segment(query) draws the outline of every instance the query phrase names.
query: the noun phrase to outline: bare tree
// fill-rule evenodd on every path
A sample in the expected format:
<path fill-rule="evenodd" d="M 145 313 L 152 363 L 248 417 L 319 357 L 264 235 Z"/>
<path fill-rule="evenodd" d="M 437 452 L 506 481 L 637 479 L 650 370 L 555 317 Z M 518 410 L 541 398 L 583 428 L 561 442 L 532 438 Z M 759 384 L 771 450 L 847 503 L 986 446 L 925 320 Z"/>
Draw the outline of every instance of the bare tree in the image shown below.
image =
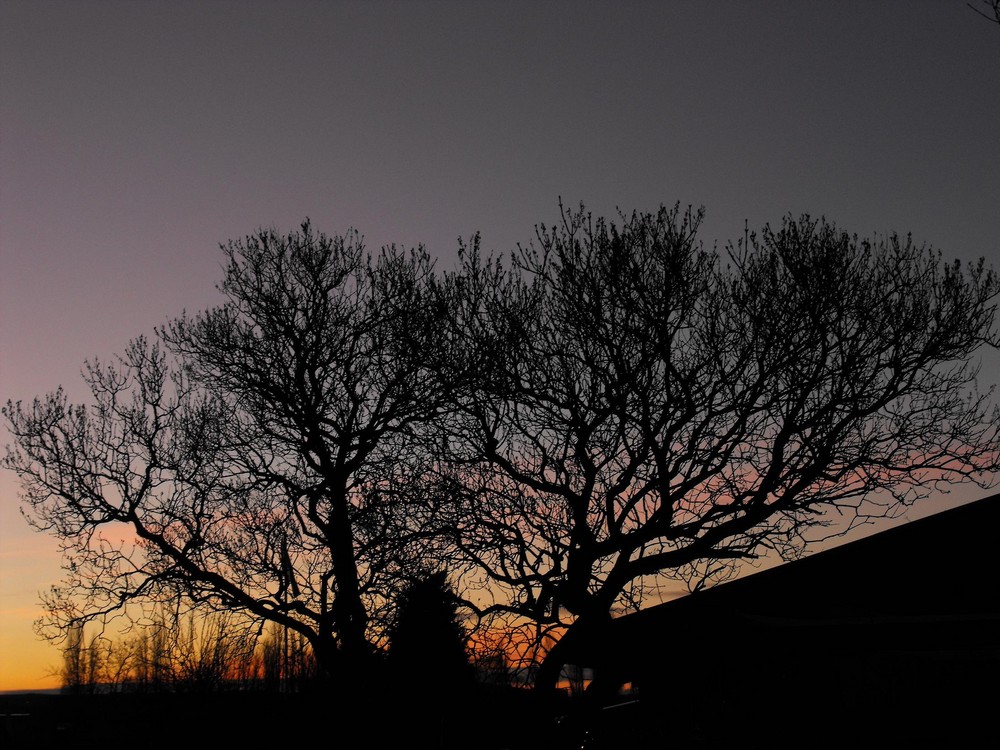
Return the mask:
<path fill-rule="evenodd" d="M 287 236 L 268 229 L 223 247 L 227 260 L 220 307 L 195 316 L 184 315 L 157 332 L 159 341 L 135 340 L 113 365 L 87 364 L 86 377 L 93 398 L 90 406 L 71 405 L 61 390 L 26 405 L 9 403 L 3 411 L 15 439 L 4 460 L 22 479 L 26 513 L 33 524 L 60 537 L 68 564 L 66 581 L 49 594 L 43 631 L 56 638 L 69 626 L 128 615 L 139 602 L 183 601 L 200 608 L 237 611 L 258 622 L 272 622 L 307 641 L 324 671 L 358 675 L 379 637 L 379 614 L 395 596 L 399 571 L 431 550 L 425 539 L 429 497 L 405 493 L 409 478 L 423 473 L 427 427 L 448 405 L 448 387 L 434 375 L 434 360 L 447 346 L 447 297 L 426 251 L 386 248 L 373 259 L 356 233 L 333 237 L 314 232 L 308 221 Z"/>
<path fill-rule="evenodd" d="M 967 3 L 968 7 L 981 16 L 994 23 L 1000 24 L 1000 0 L 980 0 L 979 4 Z M 987 9 L 983 11 L 979 6 L 983 6 Z"/>
<path fill-rule="evenodd" d="M 65 692 L 76 694 L 93 693 L 98 689 L 102 664 L 102 650 L 96 637 L 92 638 L 89 642 L 85 640 L 85 633 L 82 624 L 69 629 L 63 649 L 63 668 L 60 673 L 61 689 Z"/>
<path fill-rule="evenodd" d="M 190 609 L 183 618 L 176 611 L 172 612 L 169 624 L 165 630 L 171 642 L 170 662 L 175 690 L 204 693 L 225 691 L 236 682 L 242 670 L 240 666 L 250 661 L 257 644 L 255 623 L 240 617 L 234 612 L 212 611 L 204 614 Z"/>
<path fill-rule="evenodd" d="M 67 579 L 47 595 L 42 631 L 57 638 L 86 623 L 134 617 L 142 603 L 171 602 L 177 613 L 227 611 L 282 633 L 281 651 L 264 655 L 264 675 L 290 676 L 289 654 L 307 644 L 320 668 L 352 686 L 367 673 L 403 585 L 425 570 L 448 569 L 465 604 L 481 616 L 475 642 L 502 645 L 514 680 L 523 680 L 522 665 L 540 666 L 534 680 L 542 689 L 555 683 L 566 650 L 598 633 L 614 611 L 640 608 L 664 575 L 707 586 L 769 551 L 794 558 L 841 513 L 854 522 L 895 513 L 946 483 L 989 480 L 1000 466 L 1000 416 L 988 393 L 977 392 L 975 357 L 982 345 L 998 345 L 994 324 L 998 281 L 982 262 L 962 266 L 899 236 L 863 240 L 805 216 L 747 236 L 721 254 L 696 240 L 701 214 L 675 209 L 596 220 L 581 205 L 505 261 L 479 254 L 478 238 L 463 249 L 461 270 L 440 277 L 424 249 L 368 255 L 355 233 L 333 238 L 314 232 L 308 222 L 288 236 L 267 230 L 227 245 L 222 306 L 198 315 L 181 317 L 157 332 L 158 341 L 135 340 L 112 365 L 88 364 L 91 405 L 71 405 L 62 392 L 2 410 L 15 440 L 3 462 L 20 475 L 28 521 L 62 540 Z M 154 685 L 173 678 L 166 627 L 148 636 L 140 678 Z M 211 665 L 219 654 L 198 651 L 189 661 Z"/>
<path fill-rule="evenodd" d="M 506 274 L 497 258 L 483 260 L 474 246 L 466 253 L 464 326 L 483 346 L 470 346 L 467 358 L 483 376 L 463 394 L 464 421 L 452 422 L 451 492 L 464 496 L 464 516 L 453 525 L 469 574 L 486 575 L 493 598 L 479 609 L 482 616 L 533 630 L 542 659 L 535 683 L 544 688 L 555 684 L 565 650 L 595 634 L 613 611 L 641 608 L 650 586 L 666 574 L 698 586 L 730 576 L 735 565 L 773 550 L 789 559 L 800 554 L 809 539 L 831 533 L 831 518 L 846 514 L 856 522 L 897 512 L 944 484 L 972 480 L 987 484 L 998 467 L 1000 417 L 988 394 L 976 391 L 975 353 L 984 345 L 998 345 L 993 323 L 999 282 L 983 264 L 944 263 L 939 253 L 917 246 L 908 236 L 860 239 L 807 216 L 747 236 L 722 255 L 697 241 L 701 212 L 670 210 L 621 216 L 618 223 L 595 219 L 580 206 L 515 253 Z"/>

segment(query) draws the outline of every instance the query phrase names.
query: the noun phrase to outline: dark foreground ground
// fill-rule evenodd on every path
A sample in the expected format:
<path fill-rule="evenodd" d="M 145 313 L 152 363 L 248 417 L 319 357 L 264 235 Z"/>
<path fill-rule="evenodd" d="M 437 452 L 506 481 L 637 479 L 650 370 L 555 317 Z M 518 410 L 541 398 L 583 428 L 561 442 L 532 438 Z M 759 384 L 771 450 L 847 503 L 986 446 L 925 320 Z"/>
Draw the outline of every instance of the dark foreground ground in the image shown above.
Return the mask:
<path fill-rule="evenodd" d="M 424 695 L 413 696 L 411 700 L 310 695 L 225 694 L 207 695 L 82 695 L 14 694 L 0 696 L 0 750 L 72 749 L 121 747 L 123 742 L 142 748 L 282 748 L 311 745 L 330 750 L 338 748 L 386 748 L 508 750 L 535 748 L 550 750 L 580 746 L 583 733 L 569 715 L 569 707 L 530 698 L 526 693 L 483 689 L 443 702 Z"/>
<path fill-rule="evenodd" d="M 134 747 L 150 750 L 319 747 L 328 750 L 341 748 L 439 750 L 633 750 L 676 748 L 680 750 L 839 750 L 852 746 L 969 748 L 1000 747 L 996 684 L 982 684 L 976 705 L 911 697 L 906 710 L 873 706 L 843 713 L 819 701 L 806 712 L 778 694 L 767 709 L 737 715 L 723 710 L 699 715 L 662 699 L 628 700 L 596 710 L 557 696 L 545 701 L 524 691 L 476 688 L 442 701 L 426 693 L 379 697 L 256 693 L 203 695 L 102 695 L 80 696 L 36 694 L 0 695 L 0 750 L 41 750 Z"/>

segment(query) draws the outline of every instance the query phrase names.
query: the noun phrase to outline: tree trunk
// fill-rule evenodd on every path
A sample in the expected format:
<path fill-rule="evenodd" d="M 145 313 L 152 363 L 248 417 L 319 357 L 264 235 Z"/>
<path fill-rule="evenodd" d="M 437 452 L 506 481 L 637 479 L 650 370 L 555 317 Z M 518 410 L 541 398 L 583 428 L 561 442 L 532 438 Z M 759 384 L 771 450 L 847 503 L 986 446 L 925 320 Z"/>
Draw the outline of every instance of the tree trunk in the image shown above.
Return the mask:
<path fill-rule="evenodd" d="M 606 662 L 606 651 L 608 647 L 609 627 L 612 618 L 609 613 L 595 610 L 581 616 L 570 626 L 562 637 L 547 653 L 543 659 L 536 674 L 534 688 L 540 692 L 550 692 L 556 688 L 563 666 L 569 663 L 600 669 Z"/>

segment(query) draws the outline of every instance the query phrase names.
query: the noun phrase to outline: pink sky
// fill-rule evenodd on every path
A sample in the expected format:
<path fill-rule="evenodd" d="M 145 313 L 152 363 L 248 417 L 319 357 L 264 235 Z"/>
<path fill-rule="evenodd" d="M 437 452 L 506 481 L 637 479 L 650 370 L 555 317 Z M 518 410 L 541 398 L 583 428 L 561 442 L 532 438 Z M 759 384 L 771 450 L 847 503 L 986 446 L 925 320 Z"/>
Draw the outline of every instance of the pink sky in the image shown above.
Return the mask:
<path fill-rule="evenodd" d="M 30 399 L 63 384 L 73 398 L 84 397 L 79 369 L 88 356 L 108 357 L 171 316 L 213 304 L 221 243 L 268 224 L 288 231 L 306 217 L 330 235 L 355 226 L 371 245 L 424 243 L 447 266 L 461 238 L 481 230 L 486 249 L 505 250 L 532 239 L 535 223 L 556 221 L 558 198 L 605 213 L 679 202 L 707 208 L 702 238 L 720 244 L 788 213 L 824 214 L 845 229 L 863 234 L 898 230 L 962 259 L 985 255 L 1000 269 L 1000 144 L 1000 28 L 972 12 L 963 0 L 724 2 L 412 2 L 3 0 L 0 20 L 0 400 Z M 60 654 L 32 634 L 38 593 L 60 577 L 54 540 L 30 532 L 17 513 L 17 482 L 0 471 L 0 690 L 50 687 Z M 984 381 L 997 382 L 1000 360 L 994 351 L 985 361 Z M 972 488 L 946 502 L 974 499 L 988 494 Z"/>

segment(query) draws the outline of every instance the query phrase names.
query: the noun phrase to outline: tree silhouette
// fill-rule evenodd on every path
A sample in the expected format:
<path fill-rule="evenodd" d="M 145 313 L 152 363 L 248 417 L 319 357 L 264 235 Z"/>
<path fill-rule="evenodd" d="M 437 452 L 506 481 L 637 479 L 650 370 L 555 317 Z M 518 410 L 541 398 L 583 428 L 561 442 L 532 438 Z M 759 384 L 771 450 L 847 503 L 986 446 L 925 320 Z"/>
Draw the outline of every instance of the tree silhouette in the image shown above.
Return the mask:
<path fill-rule="evenodd" d="M 458 446 L 448 479 L 465 513 L 451 525 L 469 567 L 489 576 L 495 598 L 480 616 L 524 628 L 528 657 L 544 653 L 536 684 L 550 688 L 558 677 L 564 651 L 599 634 L 613 611 L 639 609 L 665 574 L 700 587 L 732 575 L 737 564 L 773 551 L 792 559 L 838 515 L 863 520 L 895 513 L 944 484 L 972 479 L 986 484 L 998 467 L 1000 414 L 976 388 L 975 353 L 985 344 L 997 345 L 994 318 L 999 282 L 983 263 L 951 264 L 906 237 L 860 239 L 805 215 L 750 234 L 721 254 L 696 240 L 702 213 L 675 209 L 619 216 L 619 223 L 594 218 L 581 206 L 552 227 L 539 226 L 536 243 L 518 249 L 505 269 L 501 258 L 482 259 L 475 243 L 465 250 L 463 325 L 482 346 L 470 346 L 465 361 L 482 376 L 462 393 L 463 419 L 452 422 L 452 445 Z"/>
<path fill-rule="evenodd" d="M 854 524 L 898 512 L 942 486 L 967 480 L 987 484 L 1000 466 L 1000 412 L 977 386 L 976 354 L 996 344 L 997 276 L 981 262 L 963 265 L 898 235 L 864 240 L 806 215 L 747 235 L 721 253 L 696 239 L 702 213 L 675 208 L 595 219 L 581 206 L 506 259 L 482 255 L 475 236 L 454 272 L 438 273 L 423 247 L 406 253 L 391 246 L 372 258 L 355 232 L 329 238 L 306 223 L 286 236 L 269 229 L 226 245 L 221 306 L 194 316 L 183 315 L 157 331 L 156 340 L 136 339 L 113 364 L 88 363 L 89 405 L 71 405 L 61 390 L 26 405 L 8 402 L 3 411 L 14 439 L 3 462 L 21 477 L 26 516 L 36 527 L 59 536 L 66 558 L 66 579 L 45 596 L 43 633 L 75 639 L 86 623 L 141 616 L 143 607 L 169 601 L 180 622 L 187 611 L 235 613 L 259 632 L 265 623 L 310 649 L 317 667 L 355 693 L 369 683 L 380 646 L 412 675 L 444 675 L 467 664 L 447 583 L 455 587 L 485 643 L 503 645 L 505 659 L 517 650 L 537 668 L 536 686 L 554 685 L 566 651 L 599 636 L 613 612 L 641 608 L 665 575 L 703 587 L 733 574 L 739 564 L 773 552 L 792 559 L 843 515 Z M 188 672 L 218 680 L 221 652 L 195 650 Z M 149 680 L 160 681 L 167 641 L 150 643 Z"/>
<path fill-rule="evenodd" d="M 401 592 L 395 619 L 389 631 L 388 642 L 388 660 L 394 677 L 414 692 L 438 692 L 444 689 L 452 691 L 470 683 L 473 675 L 467 647 L 468 634 L 460 619 L 459 601 L 448 582 L 446 571 L 436 571 L 416 579 Z"/>
<path fill-rule="evenodd" d="M 269 229 L 223 246 L 227 262 L 219 307 L 194 316 L 184 315 L 158 331 L 158 341 L 135 340 L 113 364 L 89 363 L 85 372 L 94 402 L 88 406 L 70 405 L 61 389 L 27 406 L 9 403 L 3 411 L 17 443 L 6 452 L 5 465 L 20 474 L 30 522 L 63 538 L 69 562 L 67 580 L 47 596 L 48 615 L 42 624 L 53 638 L 84 622 L 128 615 L 141 602 L 172 601 L 244 613 L 251 621 L 270 621 L 307 640 L 322 668 L 351 684 L 363 674 L 381 630 L 378 620 L 408 570 L 422 569 L 432 547 L 425 538 L 430 508 L 423 497 L 404 493 L 409 477 L 422 473 L 426 427 L 447 405 L 447 389 L 432 372 L 433 360 L 446 354 L 448 297 L 422 247 L 406 253 L 391 246 L 372 258 L 355 232 L 333 238 L 314 231 L 307 220 L 298 231 L 283 235 Z"/>
<path fill-rule="evenodd" d="M 79 694 L 96 692 L 102 679 L 109 644 L 96 636 L 85 642 L 84 627 L 76 626 L 69 630 L 63 650 L 63 667 L 60 672 L 61 688 L 64 693 Z"/>

